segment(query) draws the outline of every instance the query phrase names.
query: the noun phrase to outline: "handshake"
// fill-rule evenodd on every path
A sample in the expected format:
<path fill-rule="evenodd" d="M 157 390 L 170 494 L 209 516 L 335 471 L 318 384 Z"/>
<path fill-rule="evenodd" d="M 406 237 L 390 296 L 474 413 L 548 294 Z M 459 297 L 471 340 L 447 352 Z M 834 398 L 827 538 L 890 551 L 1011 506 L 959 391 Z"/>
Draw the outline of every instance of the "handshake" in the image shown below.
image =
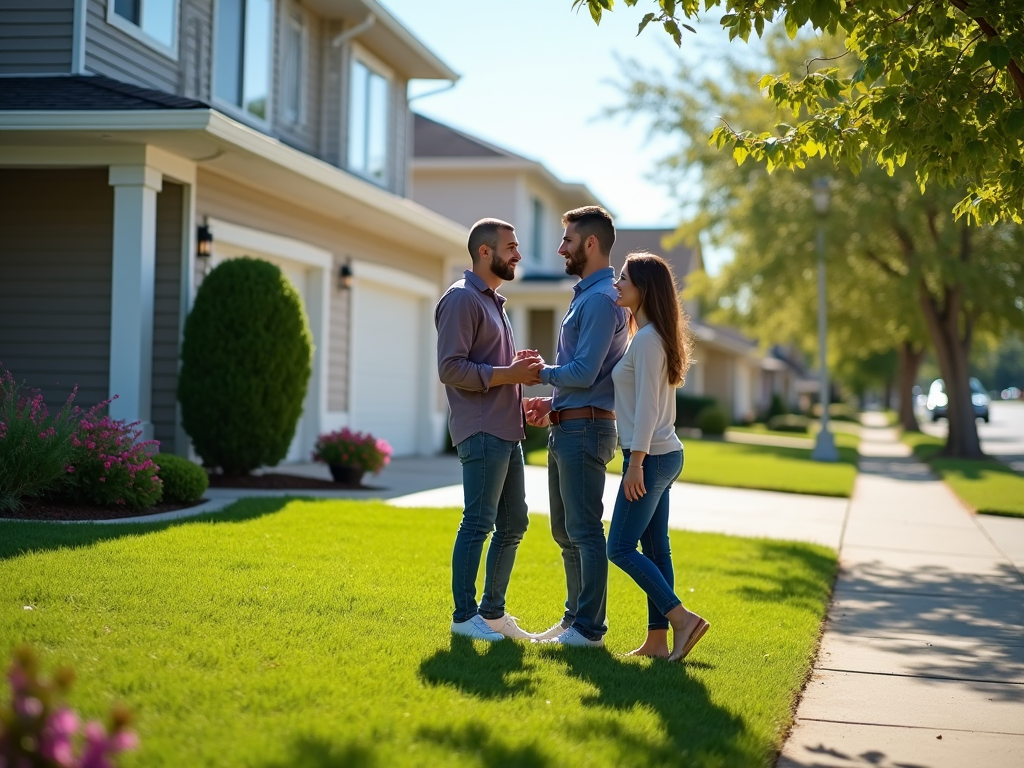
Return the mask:
<path fill-rule="evenodd" d="M 516 352 L 513 363 L 505 369 L 508 383 L 531 385 L 541 383 L 540 371 L 546 364 L 537 350 L 524 349 Z"/>

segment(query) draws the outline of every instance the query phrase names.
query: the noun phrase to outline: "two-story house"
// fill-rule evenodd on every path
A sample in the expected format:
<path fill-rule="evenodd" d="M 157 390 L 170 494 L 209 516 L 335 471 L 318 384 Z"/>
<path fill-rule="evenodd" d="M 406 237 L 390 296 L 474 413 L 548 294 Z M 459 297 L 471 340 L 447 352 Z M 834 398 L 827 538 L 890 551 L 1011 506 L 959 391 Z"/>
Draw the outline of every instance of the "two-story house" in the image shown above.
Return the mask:
<path fill-rule="evenodd" d="M 456 75 L 374 0 L 6 0 L 0 4 L 0 363 L 59 402 L 78 383 L 80 403 L 90 404 L 116 394 L 112 416 L 142 422 L 146 435 L 160 439 L 164 450 L 188 454 L 175 396 L 182 325 L 204 274 L 221 260 L 248 254 L 277 263 L 303 296 L 315 342 L 313 374 L 290 460 L 307 460 L 317 433 L 345 425 L 388 439 L 398 455 L 436 452 L 443 445 L 445 410 L 435 371 L 432 308 L 445 286 L 452 254 L 464 253 L 467 229 L 407 199 L 411 129 L 406 83 L 413 78 L 455 81 Z"/>
<path fill-rule="evenodd" d="M 567 209 L 601 203 L 584 185 L 564 182 L 539 163 L 416 113 L 414 117 L 414 155 L 412 161 L 412 199 L 467 227 L 486 215 L 504 219 L 515 225 L 523 257 L 515 280 L 502 286 L 519 347 L 536 348 L 546 360 L 553 361 L 560 322 L 565 312 L 576 280 L 564 274 L 564 260 L 557 252 L 562 234 L 561 216 Z M 746 421 L 765 410 L 773 392 L 781 391 L 787 400 L 795 401 L 791 369 L 773 356 L 763 354 L 757 343 L 734 330 L 704 323 L 695 304 L 687 306 L 698 348 L 684 391 L 691 394 L 715 396 L 735 421 Z M 704 268 L 700 248 L 681 245 L 664 248 L 672 229 L 619 228 L 612 254 L 613 267 L 619 268 L 631 251 L 647 251 L 664 256 L 672 266 L 682 288 L 691 273 Z M 453 263 L 451 277 L 455 280 L 468 265 L 468 256 Z M 530 387 L 530 393 L 543 394 L 548 387 Z"/>

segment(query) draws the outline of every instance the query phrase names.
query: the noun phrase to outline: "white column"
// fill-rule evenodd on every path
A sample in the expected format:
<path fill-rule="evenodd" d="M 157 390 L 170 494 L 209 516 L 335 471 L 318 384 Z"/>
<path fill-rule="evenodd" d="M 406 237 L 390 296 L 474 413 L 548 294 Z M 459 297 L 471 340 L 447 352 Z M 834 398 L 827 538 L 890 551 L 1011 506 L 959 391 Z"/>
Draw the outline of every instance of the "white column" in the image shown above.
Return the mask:
<path fill-rule="evenodd" d="M 510 307 L 506 303 L 506 313 L 509 317 L 510 325 L 511 325 L 517 350 L 529 347 L 535 349 L 535 344 L 534 340 L 528 338 L 529 331 L 528 324 L 528 314 L 529 308 L 524 306 L 514 306 Z"/>
<path fill-rule="evenodd" d="M 153 435 L 151 412 L 156 230 L 156 199 L 162 188 L 162 173 L 144 165 L 109 166 L 109 184 L 114 187 L 114 216 L 109 393 L 119 397 L 110 404 L 111 417 L 130 421 L 140 421 L 144 439 L 151 439 Z"/>

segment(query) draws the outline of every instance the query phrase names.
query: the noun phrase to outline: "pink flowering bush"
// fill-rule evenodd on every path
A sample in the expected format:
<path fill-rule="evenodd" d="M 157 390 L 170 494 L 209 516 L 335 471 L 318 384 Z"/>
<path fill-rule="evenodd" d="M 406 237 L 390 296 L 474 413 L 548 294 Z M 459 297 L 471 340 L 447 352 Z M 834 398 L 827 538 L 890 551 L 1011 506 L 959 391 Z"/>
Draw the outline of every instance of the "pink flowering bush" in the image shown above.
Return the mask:
<path fill-rule="evenodd" d="M 101 505 L 118 505 L 133 509 L 144 509 L 158 502 L 162 495 L 162 483 L 158 475 L 159 468 L 149 455 L 148 448 L 159 444 L 155 441 L 138 442 L 142 432 L 137 429 L 138 422 L 129 424 L 105 415 L 101 418 L 94 408 L 80 418 L 77 430 L 70 438 L 74 451 L 72 459 L 73 471 L 72 495 L 77 501 Z"/>
<path fill-rule="evenodd" d="M 17 649 L 7 676 L 12 690 L 10 705 L 0 705 L 0 768 L 112 768 L 117 754 L 138 748 L 138 737 L 127 728 L 132 717 L 125 708 L 116 707 L 111 712 L 109 729 L 99 722 L 89 722 L 82 729 L 78 715 L 62 702 L 74 679 L 71 669 L 61 668 L 49 680 L 41 675 L 37 656 L 29 647 Z"/>
<path fill-rule="evenodd" d="M 369 433 L 357 432 L 345 428 L 341 430 L 323 434 L 318 437 L 312 459 L 329 465 L 358 467 L 366 471 L 378 473 L 391 461 L 392 448 L 386 440 L 376 438 Z"/>
<path fill-rule="evenodd" d="M 66 488 L 71 480 L 69 473 L 73 452 L 71 437 L 78 425 L 78 410 L 72 406 L 77 390 L 73 391 L 67 401 L 56 415 L 51 416 L 40 392 L 19 386 L 10 372 L 0 368 L 0 512 L 19 509 L 23 498 L 39 496 Z"/>

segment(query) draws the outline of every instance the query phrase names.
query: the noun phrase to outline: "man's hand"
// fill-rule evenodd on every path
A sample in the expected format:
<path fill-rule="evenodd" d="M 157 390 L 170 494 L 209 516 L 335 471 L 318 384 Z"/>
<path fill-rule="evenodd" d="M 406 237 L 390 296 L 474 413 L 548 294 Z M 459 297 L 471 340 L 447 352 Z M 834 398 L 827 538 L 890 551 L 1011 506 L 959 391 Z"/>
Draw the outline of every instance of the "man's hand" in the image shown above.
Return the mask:
<path fill-rule="evenodd" d="M 512 365 L 500 367 L 494 366 L 490 386 L 497 386 L 507 384 L 523 384 L 528 385 L 541 383 L 539 371 L 545 366 L 539 356 L 521 357 L 518 352 Z"/>
<path fill-rule="evenodd" d="M 524 398 L 524 406 L 527 423 L 531 426 L 539 427 L 550 426 L 550 421 L 549 415 L 552 409 L 552 399 L 549 397 L 533 397 L 529 398 Z"/>
<path fill-rule="evenodd" d="M 543 365 L 543 359 L 537 350 L 527 349 L 516 351 L 514 359 L 516 361 L 523 359 L 531 359 L 540 361 Z"/>

